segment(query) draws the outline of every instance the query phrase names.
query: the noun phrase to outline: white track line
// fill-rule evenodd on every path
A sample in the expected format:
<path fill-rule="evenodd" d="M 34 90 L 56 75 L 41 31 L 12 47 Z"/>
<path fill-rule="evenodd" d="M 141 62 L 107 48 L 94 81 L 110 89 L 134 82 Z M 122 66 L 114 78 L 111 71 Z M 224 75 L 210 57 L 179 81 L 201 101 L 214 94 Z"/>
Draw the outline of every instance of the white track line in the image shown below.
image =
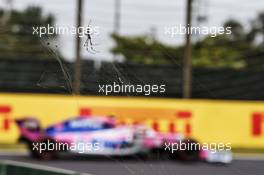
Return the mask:
<path fill-rule="evenodd" d="M 52 167 L 40 165 L 28 163 L 14 161 L 8 160 L 2 160 L 4 161 L 0 161 L 1 164 L 12 165 L 20 167 L 23 167 L 28 168 L 41 170 L 54 172 L 57 173 L 63 173 L 71 175 L 75 174 L 74 175 L 78 174 L 81 175 L 90 175 L 92 174 L 83 173 L 79 173 L 74 171 L 68 170 L 63 169 L 59 168 Z"/>

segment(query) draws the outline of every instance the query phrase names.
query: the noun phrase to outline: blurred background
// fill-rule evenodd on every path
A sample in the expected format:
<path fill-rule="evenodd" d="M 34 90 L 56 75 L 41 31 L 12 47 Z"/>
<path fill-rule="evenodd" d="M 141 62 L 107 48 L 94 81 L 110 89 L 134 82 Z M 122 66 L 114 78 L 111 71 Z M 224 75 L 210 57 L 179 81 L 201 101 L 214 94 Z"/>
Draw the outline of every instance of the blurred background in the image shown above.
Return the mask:
<path fill-rule="evenodd" d="M 98 95 L 98 84 L 108 82 L 118 81 L 119 76 L 124 81 L 133 84 L 165 84 L 167 88 L 166 93 L 157 95 L 158 96 L 183 98 L 184 71 L 192 71 L 184 66 L 184 55 L 186 42 L 185 35 L 179 34 L 174 36 L 166 35 L 165 28 L 186 24 L 187 9 L 185 0 L 163 2 L 157 1 L 141 1 L 115 0 L 109 1 L 103 0 L 87 2 L 83 0 L 81 9 L 77 9 L 77 2 L 73 1 L 65 2 L 61 0 L 52 1 L 14 0 L 1 0 L 1 36 L 0 43 L 1 57 L 0 91 L 25 92 L 72 93 L 72 88 L 68 86 L 58 61 L 59 58 L 73 83 L 75 59 L 80 55 L 82 63 L 81 76 L 81 94 Z M 200 26 L 213 27 L 228 26 L 232 27 L 232 35 L 220 35 L 214 38 L 204 35 L 191 35 L 192 49 L 191 63 L 193 71 L 191 80 L 186 79 L 192 91 L 190 96 L 194 98 L 260 100 L 264 98 L 262 75 L 263 65 L 264 21 L 263 2 L 255 0 L 249 3 L 245 1 L 220 1 L 196 0 L 192 1 L 191 22 L 193 26 Z M 78 10 L 81 10 L 81 26 L 99 27 L 99 35 L 92 35 L 93 48 L 98 52 L 92 53 L 87 51 L 83 45 L 86 38 L 81 38 L 80 54 L 76 53 L 76 35 L 56 35 L 39 37 L 33 34 L 32 26 L 45 26 L 49 24 L 55 26 L 76 26 Z M 126 95 L 133 96 L 139 94 L 131 93 Z M 111 94 L 115 95 L 123 95 L 125 94 Z"/>
<path fill-rule="evenodd" d="M 192 132 L 197 138 L 212 141 L 231 141 L 239 152 L 255 152 L 258 158 L 262 156 L 264 145 L 264 90 L 264 1 L 256 0 L 247 1 L 243 0 L 173 0 L 98 0 L 94 1 L 82 0 L 0 0 L 0 126 L 0 149 L 17 148 L 14 143 L 10 145 L 10 135 L 17 133 L 10 118 L 25 115 L 37 116 L 47 126 L 55 121 L 65 119 L 82 111 L 90 111 L 90 106 L 95 114 L 111 114 L 122 115 L 122 120 L 132 123 L 135 118 L 139 121 L 147 115 L 153 123 L 149 126 L 172 126 L 160 121 L 175 113 L 166 108 L 171 105 L 176 111 L 185 112 L 190 116 L 182 126 L 189 124 L 193 127 Z M 153 93 L 146 97 L 143 93 L 109 93 L 110 98 L 99 92 L 99 85 L 112 84 L 116 82 L 120 84 L 149 85 L 166 85 L 166 93 Z M 71 34 L 46 34 L 41 37 L 33 34 L 33 27 L 42 27 L 47 25 L 73 27 L 83 26 L 98 27 L 99 34 L 92 33 L 88 36 L 81 37 Z M 232 34 L 219 35 L 215 37 L 199 34 L 182 34 L 170 35 L 166 34 L 166 28 L 187 24 L 197 27 L 231 27 Z M 257 174 L 264 172 L 261 166 L 263 159 L 258 163 L 244 162 L 239 161 L 230 169 L 221 169 L 221 174 L 243 174 L 243 168 L 248 167 L 251 174 L 255 168 Z M 71 98 L 71 94 L 84 97 L 87 101 L 76 102 L 76 98 L 66 100 L 65 96 Z M 73 169 L 86 171 L 84 163 L 78 167 L 75 163 Z M 103 174 L 99 168 L 89 168 L 97 174 Z M 146 104 L 148 109 L 153 109 L 152 113 L 140 108 Z M 139 117 L 132 116 L 133 111 L 141 111 Z M 131 167 L 135 174 L 140 174 L 137 167 Z M 9 152 L 4 154 L 3 159 L 10 159 Z M 27 160 L 18 156 L 13 159 L 23 161 Z M 91 41 L 92 45 L 85 46 L 86 40 Z M 218 171 L 215 169 L 203 171 L 207 173 Z M 179 164 L 177 167 L 180 172 L 185 172 Z M 55 163 L 56 167 L 66 168 L 63 164 L 59 165 Z M 138 104 L 136 108 L 131 107 L 131 103 Z M 196 169 L 189 168 L 191 173 L 195 173 Z M 93 101 L 101 96 L 93 107 Z M 46 95 L 55 96 L 46 100 Z M 117 100 L 111 96 L 121 96 Z M 119 110 L 125 106 L 127 110 Z M 156 106 L 162 108 L 155 111 Z M 61 115 L 56 119 L 54 115 Z M 161 115 L 153 117 L 157 113 Z M 47 107 L 44 112 L 43 106 Z M 33 107 L 29 103 L 38 107 Z"/>

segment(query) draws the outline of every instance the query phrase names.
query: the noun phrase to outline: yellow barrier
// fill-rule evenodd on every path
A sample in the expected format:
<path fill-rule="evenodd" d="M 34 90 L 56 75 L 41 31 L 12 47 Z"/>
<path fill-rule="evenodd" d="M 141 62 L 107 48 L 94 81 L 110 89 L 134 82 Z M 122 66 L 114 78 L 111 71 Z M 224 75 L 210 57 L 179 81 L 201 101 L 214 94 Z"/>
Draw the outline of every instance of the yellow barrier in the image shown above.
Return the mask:
<path fill-rule="evenodd" d="M 15 143 L 19 135 L 18 130 L 13 121 L 13 119 L 27 116 L 31 116 L 39 118 L 44 128 L 49 125 L 80 114 L 85 115 L 89 114 L 96 115 L 112 115 L 116 117 L 119 123 L 144 123 L 151 127 L 162 132 L 180 132 L 197 139 L 202 142 L 232 143 L 232 147 L 259 148 L 264 148 L 264 102 L 250 102 L 228 101 L 204 100 L 186 100 L 164 99 L 137 98 L 117 97 L 83 97 L 56 95 L 9 94 L 0 94 L 0 143 Z"/>

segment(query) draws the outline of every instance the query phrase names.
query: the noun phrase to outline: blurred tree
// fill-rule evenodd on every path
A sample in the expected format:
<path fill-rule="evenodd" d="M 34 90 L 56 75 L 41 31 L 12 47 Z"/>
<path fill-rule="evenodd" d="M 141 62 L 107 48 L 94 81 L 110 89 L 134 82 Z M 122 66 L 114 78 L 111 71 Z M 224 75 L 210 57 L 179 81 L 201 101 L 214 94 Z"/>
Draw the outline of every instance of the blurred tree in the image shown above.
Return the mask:
<path fill-rule="evenodd" d="M 244 39 L 245 35 L 244 26 L 243 28 L 242 24 L 237 21 L 233 19 L 231 19 L 229 20 L 224 23 L 224 27 L 227 28 L 227 27 L 231 27 L 231 29 L 232 33 L 229 35 L 228 35 L 230 40 L 237 41 L 242 41 Z"/>
<path fill-rule="evenodd" d="M 240 69 L 245 68 L 264 69 L 264 49 L 263 44 L 257 44 L 253 41 L 258 38 L 257 34 L 261 34 L 264 42 L 264 13 L 261 13 L 256 19 L 249 32 L 246 31 L 241 23 L 233 19 L 226 21 L 223 26 L 226 27 L 231 27 L 232 34 L 219 35 L 215 37 L 206 36 L 201 40 L 193 44 L 193 57 L 192 62 L 194 67 L 219 68 L 229 68 Z M 112 50 L 113 53 L 122 55 L 128 61 L 147 64 L 168 64 L 175 63 L 175 61 L 180 62 L 184 49 L 184 45 L 176 46 L 168 46 L 154 39 L 144 36 L 131 37 L 112 35 L 112 36 L 117 45 Z"/>
<path fill-rule="evenodd" d="M 113 34 L 112 37 L 115 41 L 117 45 L 115 45 L 117 46 L 110 51 L 115 54 L 120 54 L 129 62 L 148 64 L 165 64 L 174 63 L 180 60 L 181 56 L 181 47 L 176 48 L 172 46 L 168 46 L 159 42 L 155 38 L 147 36 L 129 37 L 124 36 L 120 36 Z"/>
<path fill-rule="evenodd" d="M 54 58 L 46 48 L 50 48 L 51 47 L 49 43 L 56 38 L 56 34 L 48 37 L 47 35 L 41 38 L 37 35 L 33 35 L 33 27 L 47 26 L 48 24 L 51 26 L 53 25 L 54 19 L 52 15 L 44 16 L 40 7 L 29 7 L 22 11 L 13 10 L 9 12 L 0 9 L 0 48 L 1 58 L 32 58 L 36 59 L 49 58 Z M 8 17 L 7 17 L 6 13 L 9 13 Z"/>
<path fill-rule="evenodd" d="M 242 45 L 234 47 L 233 44 L 237 41 L 233 41 L 233 37 L 232 36 L 230 40 L 230 36 L 218 36 L 214 38 L 210 37 L 207 37 L 201 41 L 194 44 L 193 49 L 193 66 L 196 67 L 218 68 L 241 68 L 245 67 L 245 61 L 242 59 L 240 54 L 241 50 L 242 49 L 238 47 L 243 47 Z"/>
<path fill-rule="evenodd" d="M 264 12 L 263 12 L 258 15 L 258 16 L 254 21 L 253 19 L 252 26 L 251 30 L 248 35 L 249 41 L 253 42 L 258 36 L 259 35 L 262 39 L 262 47 L 264 44 Z"/>
<path fill-rule="evenodd" d="M 252 49 L 251 43 L 246 41 L 246 33 L 242 24 L 232 18 L 224 23 L 223 27 L 231 27 L 232 34 L 218 35 L 217 37 L 213 38 L 209 36 L 204 38 L 203 40 L 198 42 L 194 44 L 193 55 L 193 66 L 196 67 L 225 68 L 234 68 L 238 69 L 247 67 L 247 63 L 244 57 L 245 51 L 249 52 L 248 51 Z"/>

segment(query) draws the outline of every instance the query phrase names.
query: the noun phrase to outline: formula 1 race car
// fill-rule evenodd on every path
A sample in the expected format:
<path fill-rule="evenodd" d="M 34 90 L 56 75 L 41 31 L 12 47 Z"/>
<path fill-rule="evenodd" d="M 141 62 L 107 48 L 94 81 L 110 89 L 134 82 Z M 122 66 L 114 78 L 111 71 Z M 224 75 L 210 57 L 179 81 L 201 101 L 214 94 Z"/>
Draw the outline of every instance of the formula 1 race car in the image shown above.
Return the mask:
<path fill-rule="evenodd" d="M 216 151 L 200 149 L 193 149 L 193 146 L 199 144 L 199 143 L 192 139 L 183 138 L 183 135 L 176 133 L 160 133 L 141 124 L 129 125 L 117 125 L 115 119 L 112 117 L 103 117 L 93 116 L 85 117 L 79 116 L 48 127 L 45 129 L 41 129 L 39 121 L 33 118 L 26 118 L 15 120 L 21 133 L 20 139 L 19 140 L 27 143 L 32 156 L 40 159 L 49 160 L 57 156 L 59 152 L 80 153 L 88 155 L 126 156 L 133 155 L 148 155 L 154 152 L 158 151 L 167 155 L 171 158 L 176 158 L 182 160 L 189 161 L 202 160 L 214 163 L 230 163 L 232 160 L 232 155 L 230 151 Z M 178 144 L 185 144 L 185 148 L 187 144 L 192 146 L 187 149 L 178 149 Z"/>

